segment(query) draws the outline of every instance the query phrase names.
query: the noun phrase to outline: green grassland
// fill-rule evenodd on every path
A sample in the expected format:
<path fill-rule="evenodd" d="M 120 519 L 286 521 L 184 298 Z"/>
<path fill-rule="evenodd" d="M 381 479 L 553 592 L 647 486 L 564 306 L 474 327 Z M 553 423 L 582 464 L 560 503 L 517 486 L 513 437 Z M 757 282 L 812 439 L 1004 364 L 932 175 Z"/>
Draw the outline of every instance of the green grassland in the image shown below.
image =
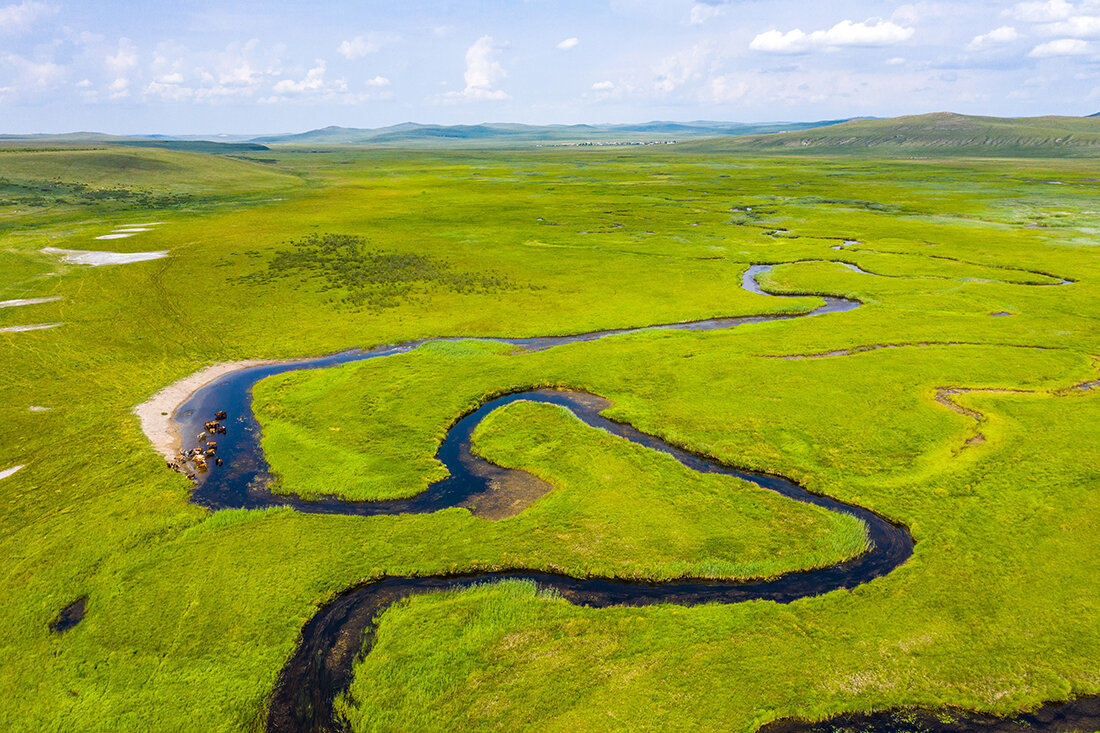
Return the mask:
<path fill-rule="evenodd" d="M 367 518 L 306 515 L 287 510 L 207 512 L 187 502 L 189 486 L 149 445 L 130 409 L 164 386 L 218 360 L 304 356 L 436 336 L 479 337 L 560 334 L 734 315 L 809 312 L 821 298 L 771 298 L 739 289 L 749 263 L 779 263 L 764 285 L 779 293 L 836 293 L 865 301 L 856 311 L 707 332 L 644 332 L 528 354 L 470 340 L 319 372 L 286 374 L 257 387 L 257 411 L 281 490 L 366 497 L 409 496 L 442 474 L 432 455 L 445 430 L 472 405 L 503 391 L 542 385 L 582 388 L 612 400 L 609 416 L 736 466 L 774 472 L 907 525 L 917 540 L 914 557 L 894 573 L 859 587 L 796 602 L 587 610 L 517 582 L 410 599 L 382 614 L 376 647 L 360 664 L 343 708 L 356 729 L 496 728 L 752 730 L 771 719 L 911 704 L 950 704 L 1005 713 L 1076 694 L 1100 694 L 1100 606 L 1096 598 L 1100 390 L 1066 389 L 1096 378 L 1100 351 L 1100 216 L 1092 167 L 1083 160 L 892 160 L 741 156 L 677 148 L 495 152 L 262 151 L 263 162 L 156 149 L 0 153 L 0 179 L 57 185 L 46 204 L 0 200 L 0 299 L 62 296 L 47 304 L 0 309 L 0 327 L 60 321 L 57 329 L 0 334 L 0 468 L 27 466 L 0 482 L 0 653 L 0 728 L 7 730 L 261 730 L 271 689 L 307 618 L 343 589 L 374 577 L 519 567 L 632 577 L 744 577 L 830 562 L 860 549 L 860 527 L 722 478 L 693 476 L 655 454 L 600 434 L 555 409 L 521 403 L 491 416 L 474 440 L 484 456 L 547 478 L 556 488 L 517 517 L 493 523 L 456 508 L 429 515 Z M 272 263 L 312 236 L 355 237 L 387 263 L 417 263 L 415 288 L 367 277 L 361 302 L 322 274 L 338 269 L 339 256 L 270 278 Z M 98 268 L 65 265 L 42 247 L 169 252 L 167 259 Z M 85 620 L 60 636 L 46 627 L 64 605 L 87 595 Z M 78 198 L 75 184 L 93 191 L 126 188 L 191 199 Z M 999 389 L 954 396 L 980 420 L 935 401 L 939 387 Z M 129 239 L 95 240 L 117 225 L 165 221 Z M 509 287 L 452 288 L 450 275 L 495 278 Z"/>
<path fill-rule="evenodd" d="M 709 152 L 771 154 L 787 152 L 799 154 L 861 156 L 925 156 L 933 158 L 956 156 L 1004 158 L 1095 157 L 1100 153 L 1100 121 L 1094 117 L 1066 117 L 1002 118 L 960 115 L 952 113 L 934 113 L 883 119 L 858 119 L 814 129 L 693 141 L 683 146 L 698 153 Z"/>

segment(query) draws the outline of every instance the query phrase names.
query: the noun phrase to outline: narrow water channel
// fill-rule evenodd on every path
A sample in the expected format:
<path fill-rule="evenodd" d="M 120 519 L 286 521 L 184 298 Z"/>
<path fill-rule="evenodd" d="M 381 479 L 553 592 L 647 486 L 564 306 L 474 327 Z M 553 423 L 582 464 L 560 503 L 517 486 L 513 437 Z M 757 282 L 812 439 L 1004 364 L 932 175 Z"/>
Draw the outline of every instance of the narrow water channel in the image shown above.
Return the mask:
<path fill-rule="evenodd" d="M 428 341 L 352 351 L 294 362 L 240 369 L 197 391 L 174 415 L 183 436 L 195 435 L 217 410 L 228 412 L 227 434 L 218 436 L 218 455 L 225 464 L 199 476 L 191 501 L 213 510 L 286 506 L 305 512 L 359 515 L 427 513 L 458 505 L 488 490 L 483 460 L 470 453 L 470 437 L 477 424 L 494 409 L 521 399 L 564 406 L 589 425 L 668 454 L 695 471 L 735 476 L 795 500 L 854 515 L 866 524 L 872 548 L 858 557 L 828 568 L 788 573 L 768 581 L 738 582 L 689 579 L 652 583 L 603 578 L 577 579 L 568 576 L 522 570 L 429 577 L 388 577 L 346 590 L 305 624 L 297 650 L 286 664 L 269 703 L 268 731 L 344 731 L 345 722 L 334 717 L 333 702 L 351 682 L 355 658 L 370 651 L 373 640 L 373 620 L 384 607 L 411 594 L 457 589 L 489 581 L 521 578 L 558 591 L 569 602 L 594 608 L 619 605 L 733 603 L 762 598 L 784 603 L 842 588 L 852 588 L 888 573 L 911 557 L 914 543 L 908 531 L 862 508 L 813 494 L 783 477 L 741 471 L 675 447 L 658 438 L 600 416 L 607 402 L 591 395 L 563 390 L 535 390 L 506 395 L 488 402 L 461 418 L 447 435 L 437 455 L 451 475 L 415 497 L 393 501 L 357 502 L 331 497 L 308 501 L 296 496 L 270 493 L 270 471 L 260 445 L 260 429 L 251 408 L 251 387 L 265 377 L 292 370 L 321 368 L 406 352 Z M 807 313 L 715 319 L 646 327 L 650 329 L 714 330 L 767 321 L 809 317 L 856 309 L 860 301 L 824 295 L 825 304 Z M 645 329 L 619 329 L 564 336 L 488 339 L 536 351 Z M 742 287 L 765 296 L 756 279 L 772 265 L 753 265 L 744 272 Z M 363 644 L 337 642 L 362 638 Z"/>

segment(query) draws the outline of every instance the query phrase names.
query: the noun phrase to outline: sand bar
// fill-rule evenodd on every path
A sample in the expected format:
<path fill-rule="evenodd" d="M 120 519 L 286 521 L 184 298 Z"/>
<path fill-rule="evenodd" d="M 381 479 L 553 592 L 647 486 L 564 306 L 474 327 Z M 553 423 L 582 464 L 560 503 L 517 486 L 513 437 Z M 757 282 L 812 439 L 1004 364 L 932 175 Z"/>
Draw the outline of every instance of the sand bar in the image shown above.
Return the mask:
<path fill-rule="evenodd" d="M 57 301 L 61 299 L 61 296 L 54 296 L 52 297 L 29 298 L 0 301 L 0 308 L 21 306 L 39 304 Z"/>
<path fill-rule="evenodd" d="M 279 363 L 294 360 L 244 360 L 242 361 L 218 363 L 205 368 L 166 387 L 155 394 L 145 402 L 133 408 L 133 412 L 139 419 L 143 431 L 156 449 L 168 459 L 175 457 L 182 444 L 178 428 L 172 417 L 175 412 L 195 391 L 229 373 L 237 370 L 255 366 Z"/>
<path fill-rule="evenodd" d="M 63 260 L 71 264 L 79 264 L 95 266 L 118 264 L 125 264 L 158 259 L 168 257 L 168 251 L 157 251 L 126 253 L 99 251 L 70 250 L 51 247 L 46 247 L 39 251 L 44 253 L 61 255 Z"/>

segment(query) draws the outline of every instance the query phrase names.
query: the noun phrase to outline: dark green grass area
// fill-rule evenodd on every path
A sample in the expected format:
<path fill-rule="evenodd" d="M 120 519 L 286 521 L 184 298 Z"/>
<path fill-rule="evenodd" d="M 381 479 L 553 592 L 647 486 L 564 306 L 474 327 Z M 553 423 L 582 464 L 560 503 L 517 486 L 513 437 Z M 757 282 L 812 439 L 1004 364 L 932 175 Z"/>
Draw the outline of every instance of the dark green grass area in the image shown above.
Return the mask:
<path fill-rule="evenodd" d="M 328 234 L 313 234 L 292 243 L 290 248 L 278 251 L 268 263 L 267 269 L 242 277 L 242 282 L 270 283 L 280 277 L 300 282 L 309 279 L 319 280 L 321 291 L 339 291 L 345 295 L 338 303 L 353 307 L 365 307 L 374 311 L 394 306 L 431 290 L 440 289 L 461 294 L 492 293 L 517 287 L 514 283 L 489 273 L 456 272 L 447 262 L 417 253 L 395 253 L 372 249 L 364 238 L 350 235 Z"/>
<path fill-rule="evenodd" d="M 582 388 L 614 402 L 608 416 L 734 465 L 775 472 L 908 525 L 919 542 L 910 563 L 863 587 L 787 604 L 586 610 L 515 584 L 412 599 L 381 615 L 377 648 L 360 664 L 346 711 L 358 729 L 754 729 L 767 720 L 912 704 L 949 704 L 1007 713 L 1075 694 L 1100 694 L 1100 608 L 1096 601 L 1100 392 L 1065 388 L 1097 378 L 1100 264 L 1094 166 L 1075 160 L 971 160 L 765 159 L 667 149 L 544 150 L 532 152 L 262 151 L 267 164 L 183 152 L 129 149 L 0 154 L 0 178 L 197 197 L 191 204 L 150 209 L 112 201 L 0 207 L 0 299 L 62 296 L 52 303 L 0 309 L 0 327 L 59 321 L 57 329 L 0 334 L 0 468 L 27 467 L 0 481 L 0 685 L 2 730 L 262 730 L 268 696 L 308 617 L 342 590 L 375 577 L 524 567 L 645 577 L 765 572 L 813 564 L 854 551 L 859 534 L 797 506 L 690 476 L 542 407 L 518 406 L 491 418 L 477 449 L 547 477 L 558 488 L 515 518 L 493 523 L 456 508 L 430 515 L 364 518 L 303 515 L 287 510 L 207 512 L 187 503 L 189 483 L 164 467 L 130 410 L 166 385 L 220 360 L 305 356 L 431 337 L 537 336 L 758 313 L 807 313 L 821 298 L 774 299 L 740 290 L 741 275 L 750 263 L 781 263 L 765 281 L 776 292 L 845 294 L 866 303 L 855 311 L 707 333 L 648 332 L 526 354 L 470 340 L 260 384 L 256 396 L 266 446 L 284 490 L 369 497 L 408 496 L 442 475 L 433 453 L 448 425 L 493 394 L 540 385 Z M 332 307 L 352 291 L 302 276 L 246 280 L 311 235 L 351 237 L 390 260 L 519 284 L 489 291 L 425 286 L 381 309 Z M 165 260 L 93 268 L 62 264 L 42 247 L 170 252 Z M 86 594 L 87 617 L 63 636 L 47 630 L 59 610 Z M 941 386 L 1025 391 L 955 395 L 979 420 L 935 401 Z M 126 240 L 95 240 L 121 224 L 166 222 Z M 635 480 L 603 480 L 604 464 Z M 523 452 L 524 442 L 562 447 Z"/>

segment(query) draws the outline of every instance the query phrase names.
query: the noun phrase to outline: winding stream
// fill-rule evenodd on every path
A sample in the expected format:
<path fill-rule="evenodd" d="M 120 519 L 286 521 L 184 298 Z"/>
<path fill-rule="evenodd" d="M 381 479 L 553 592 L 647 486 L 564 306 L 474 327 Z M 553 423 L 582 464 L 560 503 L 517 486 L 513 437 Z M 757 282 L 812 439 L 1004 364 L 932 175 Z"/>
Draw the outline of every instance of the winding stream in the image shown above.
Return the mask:
<path fill-rule="evenodd" d="M 458 589 L 489 581 L 524 579 L 557 591 L 571 603 L 593 607 L 620 605 L 730 603 L 762 598 L 784 603 L 842 588 L 852 588 L 888 573 L 911 557 L 914 543 L 908 531 L 862 508 L 810 493 L 783 477 L 744 472 L 678 448 L 658 438 L 599 415 L 611 403 L 597 396 L 563 390 L 524 391 L 495 398 L 463 417 L 452 427 L 437 454 L 451 475 L 413 498 L 359 503 L 332 496 L 308 501 L 293 495 L 273 495 L 268 488 L 271 476 L 259 442 L 260 430 L 251 408 L 251 386 L 267 376 L 297 369 L 314 369 L 406 352 L 430 340 L 238 370 L 201 389 L 179 408 L 175 418 L 184 437 L 201 431 L 204 422 L 220 409 L 229 412 L 228 433 L 218 436 L 218 453 L 225 465 L 200 476 L 190 499 L 210 510 L 286 506 L 305 512 L 363 515 L 426 513 L 459 505 L 488 490 L 487 463 L 470 452 L 470 435 L 479 422 L 494 409 L 521 399 L 564 406 L 589 425 L 668 454 L 695 471 L 734 476 L 802 502 L 853 515 L 865 522 L 873 548 L 858 557 L 831 567 L 789 573 L 767 581 L 736 582 L 687 579 L 658 583 L 599 578 L 580 579 L 557 574 L 522 570 L 425 577 L 386 577 L 346 590 L 314 616 L 303 628 L 298 648 L 286 664 L 269 702 L 268 731 L 335 731 L 347 728 L 334 714 L 333 702 L 350 684 L 356 657 L 368 653 L 373 643 L 373 620 L 386 605 L 413 594 Z M 825 304 L 807 313 L 716 319 L 647 327 L 653 329 L 714 330 L 743 324 L 815 316 L 858 308 L 859 301 L 825 295 Z M 491 340 L 536 350 L 643 330 L 633 327 L 566 336 Z M 753 265 L 743 274 L 743 288 L 766 296 L 755 279 L 772 265 Z M 492 467 L 498 477 L 503 469 Z"/>

